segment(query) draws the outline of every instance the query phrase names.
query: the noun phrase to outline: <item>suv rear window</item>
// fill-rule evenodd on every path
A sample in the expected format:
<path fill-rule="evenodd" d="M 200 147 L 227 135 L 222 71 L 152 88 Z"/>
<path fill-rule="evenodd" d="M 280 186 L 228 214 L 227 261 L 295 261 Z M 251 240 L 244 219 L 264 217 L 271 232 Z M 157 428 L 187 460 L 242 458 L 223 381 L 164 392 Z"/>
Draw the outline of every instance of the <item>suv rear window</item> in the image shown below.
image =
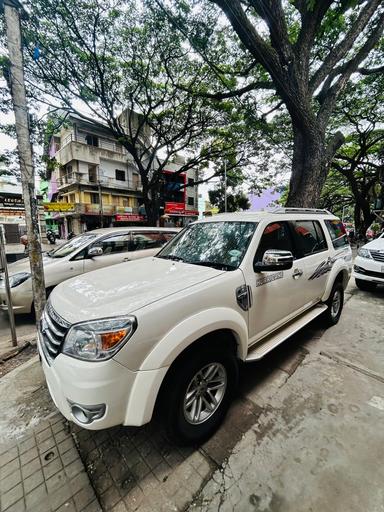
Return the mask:
<path fill-rule="evenodd" d="M 307 220 L 301 220 L 299 221 L 293 221 L 294 232 L 298 251 L 298 257 L 302 257 L 317 253 L 326 250 L 327 246 L 324 234 L 319 223 L 317 221 Z"/>
<path fill-rule="evenodd" d="M 328 230 L 331 237 L 334 248 L 338 248 L 343 247 L 349 244 L 348 239 L 345 228 L 343 224 L 340 220 L 336 219 L 334 220 L 325 220 L 325 224 Z"/>

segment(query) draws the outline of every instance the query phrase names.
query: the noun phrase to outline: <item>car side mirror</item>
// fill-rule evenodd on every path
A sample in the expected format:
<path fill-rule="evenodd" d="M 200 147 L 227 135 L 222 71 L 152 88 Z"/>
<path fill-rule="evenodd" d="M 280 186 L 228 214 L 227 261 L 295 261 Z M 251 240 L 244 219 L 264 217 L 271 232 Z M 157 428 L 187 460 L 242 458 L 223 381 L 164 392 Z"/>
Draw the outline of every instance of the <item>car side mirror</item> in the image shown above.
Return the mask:
<path fill-rule="evenodd" d="M 90 258 L 92 258 L 96 256 L 100 256 L 103 255 L 103 249 L 100 247 L 93 247 L 89 249 L 87 255 Z"/>
<path fill-rule="evenodd" d="M 292 268 L 294 259 L 293 255 L 290 251 L 280 250 L 272 250 L 274 249 L 265 251 L 262 262 L 254 262 L 254 272 L 275 271 L 287 270 Z"/>

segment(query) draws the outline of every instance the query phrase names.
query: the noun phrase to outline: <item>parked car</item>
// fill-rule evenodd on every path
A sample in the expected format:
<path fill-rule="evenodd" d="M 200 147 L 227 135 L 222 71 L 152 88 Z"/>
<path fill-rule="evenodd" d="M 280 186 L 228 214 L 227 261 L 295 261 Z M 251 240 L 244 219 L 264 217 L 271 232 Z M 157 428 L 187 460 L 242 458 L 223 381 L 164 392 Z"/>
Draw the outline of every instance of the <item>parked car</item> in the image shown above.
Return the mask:
<path fill-rule="evenodd" d="M 43 255 L 43 260 L 47 297 L 56 285 L 69 278 L 97 269 L 154 255 L 167 242 L 180 230 L 169 228 L 124 227 L 126 228 L 110 228 L 94 230 L 77 236 L 55 249 Z M 15 313 L 30 313 L 33 309 L 32 287 L 29 260 L 24 259 L 9 265 L 8 269 L 10 280 L 13 308 Z M 0 275 L 0 309 L 6 310 L 7 306 L 3 279 Z"/>
<path fill-rule="evenodd" d="M 384 284 L 384 232 L 380 237 L 364 245 L 358 250 L 353 269 L 353 276 L 358 287 L 363 290 L 368 291 L 374 290 L 378 284 Z"/>
<path fill-rule="evenodd" d="M 342 313 L 344 290 L 351 274 L 352 254 L 342 222 L 325 210 L 277 208 L 274 212 L 237 213 L 217 215 L 189 225 L 173 239 L 154 257 L 81 275 L 60 285 L 52 292 L 40 324 L 38 345 L 49 390 L 56 405 L 65 417 L 83 427 L 94 430 L 120 425 L 140 426 L 150 421 L 155 408 L 164 415 L 169 434 L 180 442 L 195 443 L 211 435 L 221 422 L 229 406 L 237 381 L 239 361 L 257 361 L 316 317 L 323 314 L 324 324 L 335 325 Z"/>

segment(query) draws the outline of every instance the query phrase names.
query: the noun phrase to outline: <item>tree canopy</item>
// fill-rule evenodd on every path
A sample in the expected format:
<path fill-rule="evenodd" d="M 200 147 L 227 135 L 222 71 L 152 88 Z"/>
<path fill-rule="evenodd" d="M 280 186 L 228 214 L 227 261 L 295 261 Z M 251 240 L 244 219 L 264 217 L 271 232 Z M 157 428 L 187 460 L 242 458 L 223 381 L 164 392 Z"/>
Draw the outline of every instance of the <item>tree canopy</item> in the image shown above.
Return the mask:
<path fill-rule="evenodd" d="M 260 98 L 271 102 L 270 113 L 282 108 L 288 113 L 291 123 L 293 144 L 292 167 L 288 204 L 296 206 L 314 206 L 318 200 L 332 158 L 344 140 L 343 133 L 332 129 L 331 122 L 338 100 L 352 78 L 357 81 L 366 76 L 383 72 L 383 48 L 384 6 L 382 0 L 225 0 L 173 1 L 153 0 L 153 4 L 161 8 L 199 54 L 214 76 L 220 78 L 220 88 L 216 87 L 217 80 L 200 92 L 207 97 L 218 99 L 240 97 L 249 110 L 260 111 Z M 262 115 L 266 116 L 267 109 L 261 109 Z"/>
<path fill-rule="evenodd" d="M 211 162 L 225 158 L 236 166 L 247 163 L 255 150 L 250 130 L 243 113 L 236 102 L 230 99 L 218 102 L 175 86 L 176 80 L 179 84 L 193 81 L 203 87 L 206 76 L 200 62 L 183 43 L 183 38 L 172 25 L 163 23 L 163 13 L 147 9 L 139 2 L 128 0 L 119 3 L 101 0 L 87 2 L 46 0 L 35 0 L 30 18 L 25 23 L 26 47 L 27 52 L 26 71 L 29 90 L 37 100 L 48 105 L 52 113 L 56 110 L 74 112 L 84 119 L 104 123 L 132 156 L 141 176 L 144 200 L 149 221 L 155 223 L 158 213 L 162 170 L 180 154 L 186 158 L 177 173 L 198 168 L 202 181 L 204 172 Z M 41 55 L 36 61 L 36 47 Z"/>

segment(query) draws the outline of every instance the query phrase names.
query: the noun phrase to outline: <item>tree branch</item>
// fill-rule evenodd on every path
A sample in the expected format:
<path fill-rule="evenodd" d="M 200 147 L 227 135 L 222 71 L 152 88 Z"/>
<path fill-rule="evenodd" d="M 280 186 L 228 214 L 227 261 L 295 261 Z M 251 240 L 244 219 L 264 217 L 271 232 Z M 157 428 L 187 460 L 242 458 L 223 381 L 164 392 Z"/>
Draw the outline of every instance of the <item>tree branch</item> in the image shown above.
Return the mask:
<path fill-rule="evenodd" d="M 337 63 L 341 61 L 352 47 L 354 43 L 361 33 L 365 28 L 375 11 L 382 2 L 382 0 L 370 0 L 362 10 L 357 18 L 341 42 L 333 48 L 325 59 L 323 63 L 314 74 L 309 85 L 311 93 L 315 91 L 331 71 Z"/>

